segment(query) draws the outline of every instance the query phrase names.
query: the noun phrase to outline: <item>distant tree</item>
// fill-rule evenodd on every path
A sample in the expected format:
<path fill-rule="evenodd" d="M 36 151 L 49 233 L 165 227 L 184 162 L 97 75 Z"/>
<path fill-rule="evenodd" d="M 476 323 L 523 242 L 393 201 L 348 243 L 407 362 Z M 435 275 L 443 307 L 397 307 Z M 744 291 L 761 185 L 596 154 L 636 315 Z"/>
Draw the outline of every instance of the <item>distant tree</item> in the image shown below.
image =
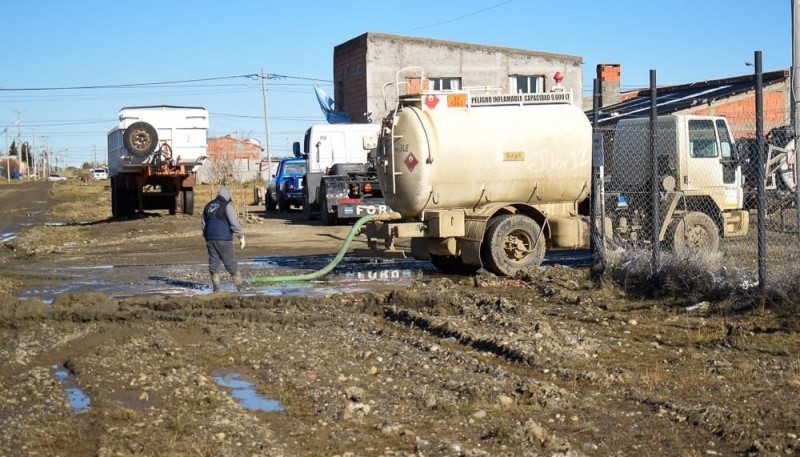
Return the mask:
<path fill-rule="evenodd" d="M 13 140 L 9 150 L 9 155 L 13 156 L 17 156 L 18 154 L 18 153 L 15 140 L 14 142 Z"/>
<path fill-rule="evenodd" d="M 93 168 L 91 163 L 89 162 L 84 162 L 81 166 L 82 169 L 89 169 Z"/>
<path fill-rule="evenodd" d="M 34 163 L 34 156 L 31 151 L 30 146 L 28 142 L 24 142 L 21 147 L 20 161 L 26 163 L 29 168 L 32 168 Z"/>

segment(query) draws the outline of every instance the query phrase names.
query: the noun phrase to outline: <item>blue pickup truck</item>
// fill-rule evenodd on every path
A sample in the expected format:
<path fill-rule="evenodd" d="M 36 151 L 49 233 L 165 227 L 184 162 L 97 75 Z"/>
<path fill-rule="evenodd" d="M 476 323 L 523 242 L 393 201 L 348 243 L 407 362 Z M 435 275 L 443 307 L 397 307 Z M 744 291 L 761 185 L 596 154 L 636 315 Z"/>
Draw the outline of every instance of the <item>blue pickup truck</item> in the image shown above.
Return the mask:
<path fill-rule="evenodd" d="M 303 158 L 288 158 L 281 161 L 275 175 L 268 183 L 267 187 L 265 205 L 267 211 L 273 211 L 277 209 L 281 211 L 288 211 L 291 205 L 303 206 L 303 180 L 306 170 L 306 160 Z"/>

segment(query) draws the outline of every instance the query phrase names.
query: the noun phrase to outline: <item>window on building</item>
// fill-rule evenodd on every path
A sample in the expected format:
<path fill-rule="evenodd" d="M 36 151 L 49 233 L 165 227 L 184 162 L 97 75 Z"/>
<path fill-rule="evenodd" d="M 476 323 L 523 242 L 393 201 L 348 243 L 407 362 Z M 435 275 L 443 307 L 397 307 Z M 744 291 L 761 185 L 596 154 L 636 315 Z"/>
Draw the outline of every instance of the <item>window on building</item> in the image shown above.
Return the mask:
<path fill-rule="evenodd" d="M 510 93 L 539 93 L 544 92 L 544 87 L 545 77 L 542 75 L 511 75 L 509 78 Z"/>
<path fill-rule="evenodd" d="M 432 91 L 433 90 L 459 90 L 461 87 L 461 78 L 457 77 L 443 77 L 439 78 L 433 77 L 434 78 L 429 78 Z"/>

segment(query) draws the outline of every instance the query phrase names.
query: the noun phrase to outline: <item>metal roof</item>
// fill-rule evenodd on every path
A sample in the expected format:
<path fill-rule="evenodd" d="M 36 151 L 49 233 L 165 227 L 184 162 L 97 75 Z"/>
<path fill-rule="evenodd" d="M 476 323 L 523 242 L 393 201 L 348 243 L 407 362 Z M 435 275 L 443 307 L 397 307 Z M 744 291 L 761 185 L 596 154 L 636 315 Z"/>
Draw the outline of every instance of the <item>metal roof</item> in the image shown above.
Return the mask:
<path fill-rule="evenodd" d="M 755 90 L 755 74 L 737 77 L 704 81 L 680 85 L 657 87 L 656 100 L 658 115 L 666 115 L 685 110 L 698 105 L 708 104 L 740 94 Z M 600 108 L 598 112 L 598 126 L 609 126 L 624 118 L 648 116 L 650 109 L 650 88 L 632 92 L 633 96 L 618 103 Z M 785 70 L 762 73 L 762 82 L 764 87 L 788 80 L 789 72 Z M 594 116 L 592 109 L 585 112 L 591 122 Z M 630 97 L 631 91 L 622 95 Z"/>

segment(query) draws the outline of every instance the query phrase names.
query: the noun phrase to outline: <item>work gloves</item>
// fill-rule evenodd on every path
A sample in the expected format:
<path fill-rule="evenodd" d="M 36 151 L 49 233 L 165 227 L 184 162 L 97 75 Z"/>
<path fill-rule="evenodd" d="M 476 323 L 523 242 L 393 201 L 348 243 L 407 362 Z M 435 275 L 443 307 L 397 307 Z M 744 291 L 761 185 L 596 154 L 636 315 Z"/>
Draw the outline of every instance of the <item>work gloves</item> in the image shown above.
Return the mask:
<path fill-rule="evenodd" d="M 240 239 L 240 247 L 242 250 L 244 249 L 246 244 L 245 239 L 246 238 L 242 237 Z"/>

